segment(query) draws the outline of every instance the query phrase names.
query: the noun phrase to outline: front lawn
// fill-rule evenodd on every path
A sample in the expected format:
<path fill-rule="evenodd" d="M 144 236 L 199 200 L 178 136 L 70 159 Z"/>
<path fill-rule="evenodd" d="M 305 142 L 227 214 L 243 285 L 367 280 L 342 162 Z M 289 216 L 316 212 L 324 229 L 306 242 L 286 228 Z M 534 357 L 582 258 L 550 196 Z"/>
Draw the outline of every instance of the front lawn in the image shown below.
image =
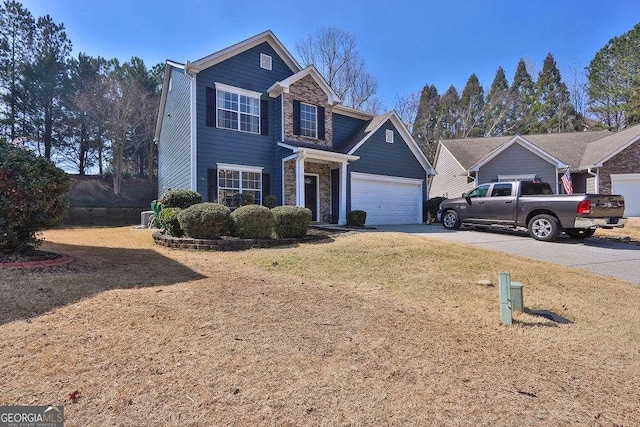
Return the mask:
<path fill-rule="evenodd" d="M 43 249 L 73 256 L 77 261 L 69 266 L 33 271 L 0 270 L 0 405 L 64 404 L 68 425 L 406 425 L 635 425 L 640 423 L 640 390 L 635 379 L 640 377 L 640 287 L 580 271 L 427 238 L 395 233 L 345 233 L 328 242 L 230 253 L 183 251 L 154 246 L 150 231 L 121 228 L 48 230 Z M 528 314 L 517 314 L 514 327 L 500 325 L 497 287 L 477 286 L 478 279 L 490 279 L 496 284 L 499 271 L 510 271 L 513 279 L 524 283 L 525 307 L 554 311 L 575 323 L 563 326 Z M 80 398 L 72 401 L 68 395 L 78 390 Z"/>

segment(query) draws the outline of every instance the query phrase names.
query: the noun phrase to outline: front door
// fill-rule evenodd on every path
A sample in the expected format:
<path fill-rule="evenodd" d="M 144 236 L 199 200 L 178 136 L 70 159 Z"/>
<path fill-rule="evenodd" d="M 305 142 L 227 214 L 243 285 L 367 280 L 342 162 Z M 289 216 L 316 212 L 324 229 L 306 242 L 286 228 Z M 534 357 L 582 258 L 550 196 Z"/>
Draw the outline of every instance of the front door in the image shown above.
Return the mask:
<path fill-rule="evenodd" d="M 305 175 L 305 207 L 312 211 L 312 221 L 318 221 L 318 176 L 312 175 Z"/>

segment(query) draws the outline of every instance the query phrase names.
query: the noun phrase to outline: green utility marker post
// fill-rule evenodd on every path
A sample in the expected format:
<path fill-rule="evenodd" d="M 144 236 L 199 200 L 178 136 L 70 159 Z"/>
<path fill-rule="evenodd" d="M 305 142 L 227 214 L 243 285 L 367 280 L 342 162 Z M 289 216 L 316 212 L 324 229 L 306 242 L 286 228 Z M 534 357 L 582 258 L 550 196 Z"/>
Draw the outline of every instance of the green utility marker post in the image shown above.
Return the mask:
<path fill-rule="evenodd" d="M 499 285 L 500 307 L 500 315 L 502 323 L 508 325 L 512 325 L 512 318 L 511 295 L 511 288 L 510 273 L 506 272 L 500 272 L 499 275 Z"/>

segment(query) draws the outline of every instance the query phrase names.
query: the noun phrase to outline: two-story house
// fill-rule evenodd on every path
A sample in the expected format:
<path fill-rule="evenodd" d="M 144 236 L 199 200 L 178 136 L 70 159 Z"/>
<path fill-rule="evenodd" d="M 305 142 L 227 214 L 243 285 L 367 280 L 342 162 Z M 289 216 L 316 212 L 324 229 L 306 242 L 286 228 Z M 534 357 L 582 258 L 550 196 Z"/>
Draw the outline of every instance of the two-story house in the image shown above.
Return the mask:
<path fill-rule="evenodd" d="M 202 194 L 205 200 L 231 205 L 235 193 L 251 193 L 259 204 L 268 196 L 275 197 L 278 204 L 304 206 L 311 209 L 314 221 L 345 224 L 347 211 L 359 209 L 367 212 L 367 224 L 422 223 L 423 202 L 428 196 L 427 179 L 436 172 L 395 112 L 373 115 L 343 106 L 337 95 L 313 66 L 302 68 L 271 31 L 267 31 L 193 62 L 180 63 L 167 60 L 161 101 L 156 130 L 159 193 L 172 189 L 191 189 Z"/>

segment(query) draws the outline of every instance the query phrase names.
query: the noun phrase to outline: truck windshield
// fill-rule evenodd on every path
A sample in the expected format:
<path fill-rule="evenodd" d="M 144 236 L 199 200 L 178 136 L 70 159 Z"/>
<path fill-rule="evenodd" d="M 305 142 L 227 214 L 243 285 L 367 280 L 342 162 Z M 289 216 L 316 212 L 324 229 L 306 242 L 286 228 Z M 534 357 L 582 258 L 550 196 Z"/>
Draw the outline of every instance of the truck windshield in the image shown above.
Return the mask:
<path fill-rule="evenodd" d="M 553 194 L 551 187 L 548 183 L 540 182 L 521 182 L 521 195 L 548 195 Z"/>

